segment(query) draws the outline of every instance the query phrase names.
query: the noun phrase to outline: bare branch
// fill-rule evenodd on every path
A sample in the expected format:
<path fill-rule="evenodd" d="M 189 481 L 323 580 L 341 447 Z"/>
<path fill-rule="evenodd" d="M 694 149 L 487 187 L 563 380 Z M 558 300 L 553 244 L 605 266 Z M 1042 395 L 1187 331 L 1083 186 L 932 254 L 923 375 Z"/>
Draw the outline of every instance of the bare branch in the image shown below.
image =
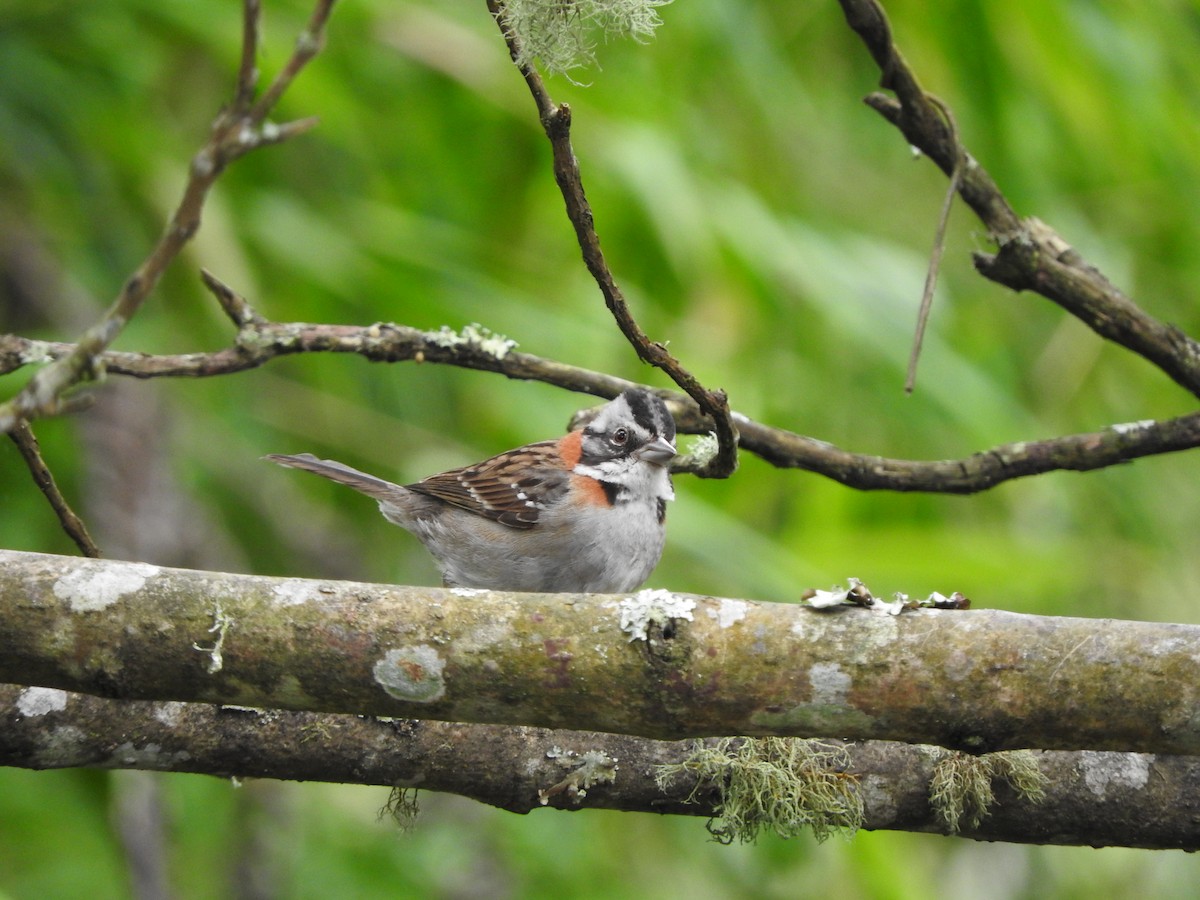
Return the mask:
<path fill-rule="evenodd" d="M 737 468 L 737 432 L 724 391 L 709 391 L 659 342 L 651 341 L 635 320 L 603 254 L 595 227 L 593 213 L 585 194 L 578 162 L 570 141 L 571 111 L 568 106 L 554 103 L 537 71 L 521 51 L 517 37 L 507 25 L 503 0 L 488 0 L 488 6 L 508 46 L 511 58 L 523 77 L 535 102 L 543 129 L 551 145 L 555 178 L 564 198 L 568 217 L 574 228 L 586 266 L 596 282 L 621 331 L 643 361 L 661 369 L 687 394 L 693 399 L 710 419 L 718 440 L 718 452 L 712 459 L 693 471 L 701 477 L 727 478 Z"/>
<path fill-rule="evenodd" d="M 760 423 L 734 411 L 740 447 L 778 467 L 804 469 L 856 489 L 965 494 L 981 492 L 1010 480 L 1056 471 L 1089 471 L 1152 456 L 1200 447 L 1200 412 L 1169 419 L 1116 424 L 1098 431 L 1000 445 L 960 459 L 921 461 L 854 453 L 818 439 Z M 209 353 L 161 355 L 106 351 L 98 359 L 109 373 L 139 378 L 216 376 L 253 369 L 279 357 L 299 353 L 326 352 L 356 354 L 372 361 L 437 363 L 497 373 L 512 379 L 536 381 L 609 399 L 635 385 L 656 392 L 668 402 L 681 433 L 708 434 L 714 426 L 689 397 L 641 386 L 620 378 L 511 349 L 501 354 L 452 331 L 429 332 L 391 323 L 378 323 L 367 327 L 300 323 L 261 323 L 255 320 L 244 325 L 233 348 Z M 0 375 L 29 364 L 70 356 L 74 345 L 0 335 Z M 211 275 L 209 288 L 229 298 L 238 296 Z M 674 471 L 694 472 L 686 457 Z M 235 301 L 231 316 L 245 315 Z"/>
<path fill-rule="evenodd" d="M 961 178 L 964 160 L 958 155 L 941 207 L 920 304 L 916 329 L 905 381 L 905 392 L 911 394 L 915 386 L 917 367 L 934 295 L 944 249 L 948 220 Z M 951 110 L 939 99 L 933 98 L 936 105 L 943 111 L 955 146 L 960 148 L 956 121 Z"/>
<path fill-rule="evenodd" d="M 28 422 L 21 420 L 9 433 L 10 438 L 18 448 L 36 483 L 51 504 L 64 530 L 86 557 L 97 558 L 101 556 L 100 550 L 93 541 L 83 520 L 76 514 L 60 491 L 51 472 L 41 455 L 37 440 Z"/>
<path fill-rule="evenodd" d="M 252 102 L 258 81 L 257 56 L 260 43 L 261 6 L 260 0 L 243 0 L 243 42 L 234 105 L 240 109 L 248 108 Z"/>
<path fill-rule="evenodd" d="M 267 320 L 257 313 L 245 298 L 234 291 L 227 285 L 206 269 L 201 269 L 201 278 L 206 288 L 212 293 L 226 314 L 239 329 L 249 325 L 260 326 L 267 324 Z"/>
<path fill-rule="evenodd" d="M 955 137 L 944 107 L 922 89 L 894 42 L 886 15 L 877 0 L 840 0 L 848 24 L 859 35 L 881 71 L 881 87 L 895 92 L 896 100 L 881 94 L 868 95 L 866 102 L 900 130 L 907 141 L 932 159 L 949 176 L 961 170 L 959 193 L 989 231 L 1000 249 L 996 255 L 975 254 L 975 266 L 982 275 L 1016 291 L 1030 290 L 1050 299 L 1101 335 L 1148 360 L 1193 395 L 1200 396 L 1200 344 L 1175 327 L 1151 317 L 1082 258 L 1080 254 L 1050 228 L 1035 218 L 1020 218 L 985 169 L 972 157 Z"/>

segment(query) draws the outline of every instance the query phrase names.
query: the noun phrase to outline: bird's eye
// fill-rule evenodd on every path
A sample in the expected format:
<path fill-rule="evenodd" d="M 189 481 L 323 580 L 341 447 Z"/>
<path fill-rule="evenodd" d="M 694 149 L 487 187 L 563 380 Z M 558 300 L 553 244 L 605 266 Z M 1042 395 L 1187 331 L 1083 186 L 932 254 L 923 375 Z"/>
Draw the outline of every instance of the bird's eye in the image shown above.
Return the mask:
<path fill-rule="evenodd" d="M 627 443 L 629 435 L 628 430 L 622 426 L 614 431 L 611 439 L 614 444 L 619 445 L 623 445 Z"/>

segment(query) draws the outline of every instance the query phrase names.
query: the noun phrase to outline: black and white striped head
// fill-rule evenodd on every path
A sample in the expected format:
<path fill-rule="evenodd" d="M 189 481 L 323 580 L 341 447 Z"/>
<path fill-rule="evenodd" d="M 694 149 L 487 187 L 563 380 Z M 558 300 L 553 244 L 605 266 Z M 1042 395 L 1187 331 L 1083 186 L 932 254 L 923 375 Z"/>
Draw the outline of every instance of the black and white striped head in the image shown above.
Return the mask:
<path fill-rule="evenodd" d="M 602 408 L 593 420 L 583 429 L 580 464 L 601 480 L 619 480 L 620 475 L 639 462 L 645 462 L 659 468 L 666 468 L 677 453 L 675 446 L 676 426 L 666 406 L 660 398 L 643 390 L 631 389 L 624 392 Z"/>

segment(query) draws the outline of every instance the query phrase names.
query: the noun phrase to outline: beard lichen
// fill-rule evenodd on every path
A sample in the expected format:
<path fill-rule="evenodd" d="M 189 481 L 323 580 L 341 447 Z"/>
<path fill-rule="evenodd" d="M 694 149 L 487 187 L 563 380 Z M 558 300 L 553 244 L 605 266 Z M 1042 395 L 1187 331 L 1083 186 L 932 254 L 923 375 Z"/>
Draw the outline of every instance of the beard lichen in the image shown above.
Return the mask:
<path fill-rule="evenodd" d="M 963 824 L 969 829 L 976 829 L 988 814 L 995 800 L 993 785 L 994 779 L 1003 779 L 1019 796 L 1036 803 L 1044 799 L 1048 778 L 1038 768 L 1036 755 L 1027 749 L 992 753 L 977 756 L 956 751 L 947 751 L 936 763 L 930 785 L 930 804 L 951 833 L 958 833 Z"/>
<path fill-rule="evenodd" d="M 597 33 L 606 41 L 621 37 L 629 37 L 639 42 L 646 42 L 661 23 L 657 8 L 668 4 L 672 0 L 505 0 L 503 16 L 508 32 L 518 40 L 517 65 L 531 65 L 536 58 L 549 73 L 562 74 L 594 65 Z"/>
<path fill-rule="evenodd" d="M 388 799 L 379 812 L 379 818 L 390 817 L 402 833 L 409 833 L 414 829 L 419 811 L 418 789 L 414 788 L 395 786 L 391 789 Z"/>
<path fill-rule="evenodd" d="M 707 827 L 714 840 L 724 844 L 754 842 L 764 830 L 785 838 L 795 837 L 808 828 L 819 843 L 840 830 L 851 836 L 861 825 L 865 814 L 857 776 L 846 772 L 851 759 L 844 748 L 820 739 L 766 738 L 724 738 L 711 745 L 700 744 L 681 762 L 657 767 L 656 782 L 664 792 L 679 777 L 686 776 L 697 781 L 686 802 L 695 802 L 703 795 L 715 789 L 719 798 Z"/>

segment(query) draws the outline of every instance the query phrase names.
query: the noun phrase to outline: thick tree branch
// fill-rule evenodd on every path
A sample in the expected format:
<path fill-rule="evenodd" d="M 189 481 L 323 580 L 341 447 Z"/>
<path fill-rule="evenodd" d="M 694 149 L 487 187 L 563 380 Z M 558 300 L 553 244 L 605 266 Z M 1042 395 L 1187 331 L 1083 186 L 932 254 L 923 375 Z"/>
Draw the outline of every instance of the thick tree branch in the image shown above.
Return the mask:
<path fill-rule="evenodd" d="M 116 701 L 50 689 L 0 684 L 0 765 L 45 769 L 72 767 L 125 768 L 249 777 L 413 787 L 462 795 L 512 812 L 525 813 L 544 807 L 566 809 L 599 808 L 704 816 L 716 815 L 714 792 L 704 790 L 689 804 L 695 778 L 678 778 L 661 787 L 654 776 L 660 766 L 681 763 L 695 748 L 695 741 L 666 742 L 602 733 L 235 708 L 173 702 Z M 1044 752 L 1034 758 L 1045 780 L 1045 796 L 1039 803 L 999 785 L 995 804 L 977 827 L 961 829 L 960 835 L 983 840 L 1192 849 L 1200 848 L 1200 818 L 1196 814 L 1196 797 L 1200 795 L 1200 758 L 1098 752 Z M 934 768 L 948 756 L 941 748 L 883 742 L 850 743 L 829 741 L 849 755 L 844 774 L 863 786 L 864 828 L 949 833 L 951 828 L 929 803 Z M 582 791 L 570 781 L 587 753 L 615 762 L 611 781 L 598 781 Z"/>
<path fill-rule="evenodd" d="M 994 611 L 916 611 L 897 616 L 855 608 L 819 612 L 802 605 L 762 603 L 644 591 L 631 598 L 596 595 L 530 595 L 268 578 L 0 551 L 0 682 L 31 684 L 125 699 L 174 700 L 559 728 L 585 728 L 665 739 L 717 735 L 827 736 L 929 743 L 979 752 L 1025 747 L 1200 754 L 1196 709 L 1200 696 L 1200 626 L 1035 617 Z"/>
<path fill-rule="evenodd" d="M 567 105 L 556 104 L 549 95 L 537 70 L 524 58 L 518 37 L 508 25 L 503 0 L 488 0 L 488 7 L 507 43 L 512 60 L 524 79 L 535 102 L 543 129 L 551 145 L 555 178 L 565 201 L 567 214 L 574 228 L 586 266 L 596 282 L 621 331 L 643 361 L 664 371 L 700 408 L 710 419 L 718 441 L 717 454 L 694 470 L 694 474 L 704 477 L 725 478 L 737 468 L 737 432 L 725 393 L 720 390 L 710 391 L 659 342 L 652 341 L 635 320 L 603 254 L 590 205 L 586 197 L 578 162 L 570 142 L 571 110 Z"/>
<path fill-rule="evenodd" d="M 959 194 L 989 231 L 999 248 L 997 255 L 975 254 L 976 269 L 983 275 L 1016 291 L 1033 290 L 1059 305 L 1104 337 L 1142 356 L 1191 393 L 1200 397 L 1200 344 L 1170 324 L 1159 321 L 1141 309 L 1049 227 L 1035 218 L 1019 218 L 985 168 L 955 139 L 937 100 L 924 91 L 894 42 L 886 15 L 877 0 L 840 0 L 849 25 L 863 41 L 881 71 L 880 86 L 895 93 L 896 100 L 880 94 L 869 95 L 866 102 L 900 130 L 907 141 L 934 161 L 948 175 L 953 175 L 962 159 Z"/>
<path fill-rule="evenodd" d="M 740 447 L 778 467 L 804 469 L 857 489 L 966 494 L 984 491 L 1009 480 L 1061 470 L 1088 471 L 1160 454 L 1200 447 L 1200 412 L 1160 421 L 1148 420 L 1113 425 L 1099 431 L 1000 445 L 961 459 L 926 461 L 900 459 L 850 452 L 824 441 L 760 423 L 734 411 Z M 163 355 L 107 351 L 98 358 L 109 373 L 139 378 L 216 376 L 253 369 L 285 355 L 316 352 L 351 353 L 376 362 L 429 362 L 497 373 L 513 379 L 533 380 L 610 399 L 634 384 L 623 379 L 511 349 L 511 345 L 479 330 L 429 332 L 388 322 L 363 327 L 301 323 L 265 323 L 242 299 L 209 275 L 210 285 L 240 328 L 235 347 L 210 353 Z M 71 354 L 75 345 L 31 340 L 12 335 L 0 335 L 0 374 Z M 669 392 L 655 391 L 669 402 L 681 433 L 707 434 L 714 426 L 689 398 Z M 685 458 L 676 471 L 694 471 L 692 460 Z"/>

